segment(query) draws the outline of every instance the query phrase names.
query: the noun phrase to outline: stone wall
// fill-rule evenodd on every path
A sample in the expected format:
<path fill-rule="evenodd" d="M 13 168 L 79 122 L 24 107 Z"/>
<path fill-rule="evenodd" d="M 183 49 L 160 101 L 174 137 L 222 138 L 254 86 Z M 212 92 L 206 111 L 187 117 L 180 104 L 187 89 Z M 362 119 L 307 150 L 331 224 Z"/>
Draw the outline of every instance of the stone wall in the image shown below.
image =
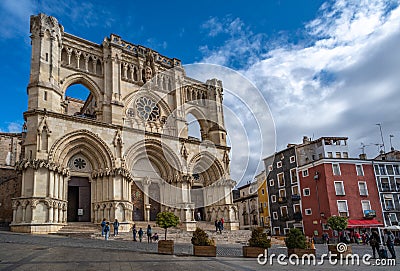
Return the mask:
<path fill-rule="evenodd" d="M 21 197 L 21 188 L 22 180 L 21 175 L 16 173 L 18 172 L 13 169 L 8 169 L 0 168 L 0 225 L 10 223 L 12 220 L 12 203 L 11 199 L 17 197 Z"/>

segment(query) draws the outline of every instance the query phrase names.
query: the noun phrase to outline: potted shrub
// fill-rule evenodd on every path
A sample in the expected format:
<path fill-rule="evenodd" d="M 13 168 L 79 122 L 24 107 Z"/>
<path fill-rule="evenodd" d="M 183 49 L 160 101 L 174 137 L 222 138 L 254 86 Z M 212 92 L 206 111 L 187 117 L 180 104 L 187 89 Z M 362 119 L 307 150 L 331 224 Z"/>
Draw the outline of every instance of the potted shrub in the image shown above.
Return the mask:
<path fill-rule="evenodd" d="M 250 239 L 249 240 L 249 246 L 243 246 L 243 256 L 246 257 L 256 258 L 261 254 L 268 256 L 268 250 L 271 246 L 271 241 L 266 233 L 264 233 L 264 229 L 260 227 L 259 227 L 252 230 L 252 234 Z"/>
<path fill-rule="evenodd" d="M 210 239 L 205 231 L 199 228 L 195 228 L 197 229 L 193 232 L 193 237 L 191 238 L 191 242 L 193 245 L 193 251 L 195 256 L 201 256 L 216 257 L 216 250 L 215 241 L 212 239 Z"/>
<path fill-rule="evenodd" d="M 347 227 L 348 222 L 347 221 L 347 217 L 333 216 L 332 216 L 327 219 L 327 225 L 334 231 L 336 231 L 344 235 L 344 231 Z M 338 246 L 338 243 L 340 243 L 340 239 L 339 242 L 334 244 L 328 244 L 328 251 L 332 254 L 336 254 L 338 259 L 341 255 L 345 256 L 352 253 L 352 249 L 350 245 L 344 246 L 346 245 L 342 245 Z"/>
<path fill-rule="evenodd" d="M 163 254 L 174 254 L 174 241 L 172 240 L 167 240 L 167 230 L 168 228 L 177 226 L 179 222 L 179 218 L 174 214 L 170 212 L 161 212 L 157 214 L 156 218 L 156 222 L 158 226 L 164 229 L 165 229 L 165 236 L 164 240 L 160 240 L 158 243 L 158 253 Z"/>
<path fill-rule="evenodd" d="M 300 230 L 296 228 L 291 228 L 285 239 L 285 243 L 288 250 L 288 256 L 295 254 L 299 257 L 301 257 L 305 254 L 314 254 L 315 256 L 315 248 L 311 248 L 311 244 L 310 242 L 306 242 L 306 239 L 304 235 Z"/>

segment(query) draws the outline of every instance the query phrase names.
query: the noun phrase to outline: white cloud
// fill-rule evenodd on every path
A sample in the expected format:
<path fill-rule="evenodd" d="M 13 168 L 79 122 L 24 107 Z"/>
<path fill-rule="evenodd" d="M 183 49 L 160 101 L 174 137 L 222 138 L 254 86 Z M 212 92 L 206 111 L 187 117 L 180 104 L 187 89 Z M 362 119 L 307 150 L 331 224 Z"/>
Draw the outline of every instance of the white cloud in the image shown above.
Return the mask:
<path fill-rule="evenodd" d="M 349 136 L 352 156 L 357 156 L 361 151 L 359 147 L 361 143 L 373 143 L 380 142 L 380 135 L 375 124 L 382 123 L 388 147 L 389 134 L 395 134 L 392 143 L 400 149 L 400 144 L 398 104 L 400 100 L 400 51 L 398 47 L 400 40 L 400 9 L 397 1 L 388 2 L 383 0 L 371 1 L 350 1 L 338 0 L 333 3 L 324 3 L 317 17 L 306 25 L 305 30 L 311 40 L 303 43 L 309 46 L 296 46 L 291 44 L 271 42 L 276 48 L 267 48 L 261 43 L 250 42 L 260 37 L 248 31 L 242 35 L 232 36 L 219 48 L 203 50 L 205 62 L 216 61 L 220 64 L 234 63 L 236 58 L 242 58 L 247 55 L 251 56 L 249 66 L 244 65 L 241 71 L 257 85 L 270 105 L 277 129 L 277 149 L 284 149 L 288 143 L 299 143 L 303 135 L 318 137 L 323 136 Z M 375 147 L 367 147 L 366 151 L 370 157 L 378 153 Z M 234 48 L 239 44 L 246 46 L 246 42 L 252 45 L 240 50 Z M 229 24 L 225 27 L 221 29 L 229 29 Z M 243 24 L 240 29 L 246 28 Z"/>
<path fill-rule="evenodd" d="M 10 122 L 12 123 L 8 123 L 8 132 L 13 133 L 18 133 L 22 132 L 22 127 L 21 123 L 15 122 Z"/>

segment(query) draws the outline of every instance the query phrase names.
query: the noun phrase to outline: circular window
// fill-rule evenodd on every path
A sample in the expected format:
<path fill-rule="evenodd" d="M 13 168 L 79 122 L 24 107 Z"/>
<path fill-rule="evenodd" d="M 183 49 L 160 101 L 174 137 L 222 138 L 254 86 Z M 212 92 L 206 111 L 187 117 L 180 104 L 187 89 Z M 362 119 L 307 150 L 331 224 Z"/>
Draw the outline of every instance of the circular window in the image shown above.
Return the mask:
<path fill-rule="evenodd" d="M 148 121 L 155 121 L 159 119 L 160 115 L 160 110 L 156 103 L 152 100 L 146 97 L 142 97 L 136 100 L 136 107 L 138 114 L 143 120 Z"/>
<path fill-rule="evenodd" d="M 86 166 L 86 161 L 81 158 L 76 158 L 74 161 L 74 166 L 79 169 L 84 169 Z"/>

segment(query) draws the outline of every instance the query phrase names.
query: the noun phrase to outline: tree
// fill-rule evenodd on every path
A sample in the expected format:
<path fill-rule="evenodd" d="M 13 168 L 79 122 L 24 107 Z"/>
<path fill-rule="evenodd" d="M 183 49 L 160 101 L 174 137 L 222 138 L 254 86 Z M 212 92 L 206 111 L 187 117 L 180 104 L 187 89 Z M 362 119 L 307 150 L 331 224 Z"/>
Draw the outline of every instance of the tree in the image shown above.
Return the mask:
<path fill-rule="evenodd" d="M 347 227 L 348 223 L 348 218 L 346 217 L 336 216 L 332 216 L 327 219 L 327 225 L 333 230 L 340 232 L 344 231 Z"/>
<path fill-rule="evenodd" d="M 285 244 L 288 249 L 296 249 L 294 248 L 301 249 L 305 249 L 307 246 L 306 239 L 304 235 L 299 229 L 295 228 L 291 228 L 285 239 Z"/>
<path fill-rule="evenodd" d="M 165 241 L 167 237 L 167 230 L 168 228 L 177 226 L 179 222 L 179 217 L 178 217 L 174 214 L 170 212 L 161 212 L 157 214 L 156 218 L 156 222 L 161 228 L 165 229 Z"/>
<path fill-rule="evenodd" d="M 348 220 L 347 222 L 347 217 L 336 216 L 332 216 L 327 219 L 327 223 L 328 225 L 332 230 L 341 231 L 345 230 L 347 228 Z"/>
<path fill-rule="evenodd" d="M 254 229 L 253 228 L 251 237 L 249 240 L 249 246 L 253 247 L 270 248 L 271 246 L 271 241 L 266 233 L 264 233 L 264 229 L 260 227 Z"/>

